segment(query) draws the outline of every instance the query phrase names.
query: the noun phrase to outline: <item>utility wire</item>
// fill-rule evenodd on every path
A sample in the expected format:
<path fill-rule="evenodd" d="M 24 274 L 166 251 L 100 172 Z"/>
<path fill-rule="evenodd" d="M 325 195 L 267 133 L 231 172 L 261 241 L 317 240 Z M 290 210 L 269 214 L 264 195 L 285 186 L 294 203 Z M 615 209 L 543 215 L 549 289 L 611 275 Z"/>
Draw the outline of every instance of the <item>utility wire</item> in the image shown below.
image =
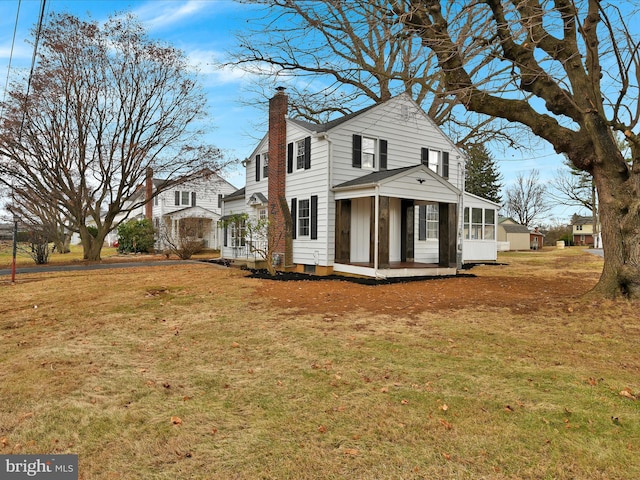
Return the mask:
<path fill-rule="evenodd" d="M 16 37 L 19 18 L 21 4 L 21 0 L 18 0 L 18 7 L 17 9 L 11 46 L 5 84 L 3 95 L 2 104 L 0 107 L 0 118 L 2 118 L 3 111 L 4 105 L 6 98 L 7 90 L 9 86 L 9 81 L 12 63 L 12 59 L 14 51 L 15 41 Z"/>
<path fill-rule="evenodd" d="M 26 102 L 28 99 L 33 73 L 35 68 L 35 64 L 36 60 L 39 41 L 43 23 L 45 10 L 46 0 L 41 0 L 41 7 L 40 11 L 35 35 L 34 46 L 30 71 L 27 84 L 27 89 L 25 97 L 25 105 L 23 109 L 22 119 L 19 133 L 18 138 L 21 139 L 24 123 L 26 116 Z"/>

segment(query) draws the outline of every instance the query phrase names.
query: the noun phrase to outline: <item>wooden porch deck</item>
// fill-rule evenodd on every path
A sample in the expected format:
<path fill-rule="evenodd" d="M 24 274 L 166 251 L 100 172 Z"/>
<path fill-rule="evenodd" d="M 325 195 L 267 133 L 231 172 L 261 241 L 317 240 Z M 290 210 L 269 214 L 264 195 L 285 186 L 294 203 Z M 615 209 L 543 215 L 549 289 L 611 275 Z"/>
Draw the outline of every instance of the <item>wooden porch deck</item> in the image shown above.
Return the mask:
<path fill-rule="evenodd" d="M 395 262 L 390 262 L 388 269 L 419 269 L 436 268 L 440 268 L 437 263 L 406 262 L 397 261 Z M 357 266 L 359 267 L 374 268 L 374 264 L 370 262 L 350 262 L 349 265 Z"/>

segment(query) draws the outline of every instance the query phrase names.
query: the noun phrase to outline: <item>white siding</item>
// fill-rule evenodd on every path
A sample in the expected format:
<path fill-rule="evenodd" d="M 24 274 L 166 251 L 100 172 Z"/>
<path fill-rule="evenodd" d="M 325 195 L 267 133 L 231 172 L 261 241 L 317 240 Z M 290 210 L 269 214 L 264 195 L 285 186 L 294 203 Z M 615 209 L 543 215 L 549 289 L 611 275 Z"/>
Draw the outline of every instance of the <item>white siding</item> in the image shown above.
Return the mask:
<path fill-rule="evenodd" d="M 369 198 L 355 199 L 351 204 L 351 242 L 350 249 L 351 255 L 350 262 L 369 262 L 370 256 L 370 241 L 372 233 L 370 229 L 371 201 Z"/>
<path fill-rule="evenodd" d="M 328 153 L 328 142 L 295 124 L 287 122 L 287 143 L 296 142 L 310 136 L 311 140 L 310 155 L 311 153 L 310 169 L 296 169 L 296 163 L 294 158 L 293 172 L 286 175 L 286 195 L 289 206 L 293 198 L 299 200 L 309 199 L 314 195 L 318 197 L 317 223 L 318 227 L 318 238 L 312 240 L 310 236 L 304 237 L 299 236 L 293 240 L 293 262 L 297 264 L 327 266 L 333 263 L 334 226 L 329 222 L 329 211 L 333 215 L 335 210 L 334 201 L 330 196 L 328 180 L 329 163 L 327 159 Z"/>
<path fill-rule="evenodd" d="M 401 261 L 401 213 L 401 200 L 398 198 L 391 198 L 390 201 L 389 224 L 389 260 L 392 262 L 397 261 Z"/>
<path fill-rule="evenodd" d="M 462 262 L 497 261 L 497 244 L 498 230 L 497 232 L 498 211 L 499 205 L 471 194 L 465 193 L 463 197 L 463 204 L 464 208 L 472 208 L 495 209 L 494 224 L 494 229 L 495 235 L 493 240 L 482 240 L 464 239 L 463 215 L 463 211 L 460 212 L 460 227 L 463 233 L 463 251 Z"/>
<path fill-rule="evenodd" d="M 416 262 L 425 263 L 439 263 L 439 240 L 436 238 L 428 238 L 424 240 L 419 240 L 419 204 L 416 204 L 414 214 L 414 230 L 415 234 L 414 239 L 414 251 L 415 253 L 414 258 Z"/>
<path fill-rule="evenodd" d="M 426 148 L 449 152 L 449 182 L 458 188 L 462 187 L 459 175 L 463 155 L 428 117 L 407 96 L 398 96 L 388 102 L 377 106 L 343 123 L 329 131 L 332 147 L 333 171 L 331 181 L 333 186 L 364 175 L 373 171 L 352 167 L 352 134 L 386 140 L 388 144 L 388 161 L 387 166 L 388 170 L 421 164 L 421 148 Z"/>

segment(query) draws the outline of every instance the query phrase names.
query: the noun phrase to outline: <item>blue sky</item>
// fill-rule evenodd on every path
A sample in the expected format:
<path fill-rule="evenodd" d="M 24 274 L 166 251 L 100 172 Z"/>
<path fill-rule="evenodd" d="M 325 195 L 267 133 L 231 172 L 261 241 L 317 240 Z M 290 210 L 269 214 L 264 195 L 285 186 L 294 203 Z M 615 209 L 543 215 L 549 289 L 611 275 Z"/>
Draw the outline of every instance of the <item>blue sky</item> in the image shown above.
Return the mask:
<path fill-rule="evenodd" d="M 137 15 L 152 38 L 164 40 L 185 51 L 191 62 L 199 67 L 202 83 L 208 93 L 211 118 L 209 141 L 226 152 L 229 157 L 242 159 L 248 156 L 265 131 L 266 113 L 261 109 L 242 104 L 241 99 L 247 95 L 247 87 L 251 79 L 239 71 L 215 68 L 211 62 L 225 60 L 225 52 L 232 48 L 235 42 L 234 33 L 243 30 L 254 12 L 253 7 L 228 0 L 46 0 L 46 12 L 65 11 L 83 18 L 90 14 L 92 19 L 100 21 L 117 11 L 130 11 Z M 0 0 L 0 90 L 4 91 L 15 22 L 19 4 L 20 10 L 12 61 L 12 70 L 29 68 L 33 48 L 28 42 L 31 29 L 38 19 L 41 0 Z M 506 186 L 514 181 L 518 174 L 526 175 L 534 168 L 539 170 L 541 180 L 546 183 L 555 176 L 563 161 L 548 145 L 541 145 L 532 152 L 500 151 L 493 152 Z M 227 179 L 238 188 L 244 185 L 244 174 L 238 166 L 226 172 Z M 566 222 L 576 208 L 559 206 L 554 209 L 552 215 Z"/>

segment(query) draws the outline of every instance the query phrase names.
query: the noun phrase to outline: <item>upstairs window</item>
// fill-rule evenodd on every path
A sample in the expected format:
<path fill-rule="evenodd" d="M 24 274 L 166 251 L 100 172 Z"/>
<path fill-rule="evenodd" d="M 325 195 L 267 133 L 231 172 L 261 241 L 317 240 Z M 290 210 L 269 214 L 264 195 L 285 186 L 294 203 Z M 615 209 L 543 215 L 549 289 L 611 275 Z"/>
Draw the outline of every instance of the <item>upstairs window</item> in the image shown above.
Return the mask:
<path fill-rule="evenodd" d="M 268 173 L 269 161 L 268 153 L 264 153 L 262 154 L 263 164 L 263 168 L 262 166 L 263 174 L 263 178 L 267 178 L 268 177 Z"/>
<path fill-rule="evenodd" d="M 299 169 L 304 169 L 305 157 L 305 145 L 304 140 L 300 140 L 295 143 L 296 147 L 296 169 L 301 170 Z"/>
<path fill-rule="evenodd" d="M 372 138 L 362 137 L 362 155 L 361 168 L 373 169 L 375 168 L 376 140 Z"/>
<path fill-rule="evenodd" d="M 304 139 L 288 143 L 287 148 L 287 173 L 293 173 L 294 170 L 306 170 L 311 168 L 311 137 L 305 137 Z"/>
<path fill-rule="evenodd" d="M 354 134 L 352 141 L 352 167 L 357 168 L 374 170 L 377 169 L 382 171 L 387 169 L 388 143 L 386 140 L 363 136 Z"/>
<path fill-rule="evenodd" d="M 175 191 L 175 203 L 174 201 L 175 206 L 196 206 L 196 192 L 182 191 Z"/>
<path fill-rule="evenodd" d="M 426 148 L 421 148 L 421 163 L 429 167 L 434 172 L 447 179 L 449 178 L 449 153 L 442 151 Z"/>

